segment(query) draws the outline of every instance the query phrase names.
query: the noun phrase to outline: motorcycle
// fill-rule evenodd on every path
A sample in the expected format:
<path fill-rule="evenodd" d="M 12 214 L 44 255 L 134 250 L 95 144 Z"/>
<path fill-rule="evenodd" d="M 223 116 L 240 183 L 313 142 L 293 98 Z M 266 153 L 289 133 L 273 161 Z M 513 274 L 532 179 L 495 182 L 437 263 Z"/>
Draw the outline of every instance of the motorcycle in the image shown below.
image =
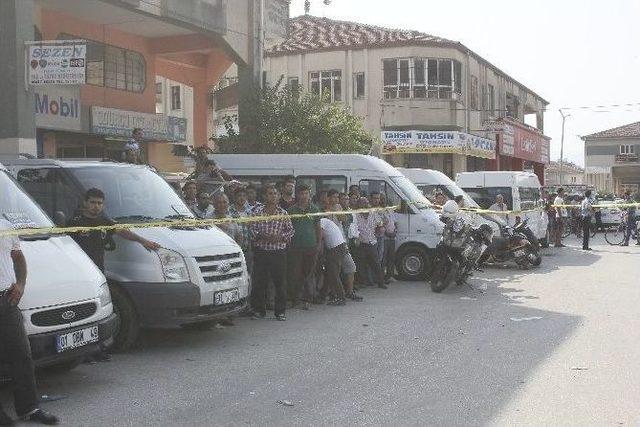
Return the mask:
<path fill-rule="evenodd" d="M 536 256 L 531 263 L 534 266 L 538 266 L 542 263 L 542 258 L 540 254 L 540 249 L 541 245 L 538 239 L 535 235 L 532 230 L 528 225 L 528 219 L 526 219 L 517 223 L 513 228 L 514 232 L 523 234 L 531 244 L 531 248 L 534 252 Z"/>
<path fill-rule="evenodd" d="M 489 225 L 485 224 L 475 229 L 462 218 L 444 220 L 445 224 L 441 240 L 436 249 L 434 268 L 430 280 L 430 286 L 433 292 L 437 293 L 441 292 L 454 282 L 458 285 L 465 284 L 477 266 L 477 262 L 491 242 L 493 231 Z"/>
<path fill-rule="evenodd" d="M 519 231 L 512 227 L 498 221 L 494 221 L 498 226 L 500 231 L 500 235 L 494 238 L 487 252 L 487 261 L 491 263 L 504 263 L 510 261 L 514 261 L 520 268 L 527 269 L 531 266 L 536 266 L 541 264 L 541 258 L 538 251 L 523 232 L 525 228 L 529 228 L 524 224 L 520 223 Z"/>

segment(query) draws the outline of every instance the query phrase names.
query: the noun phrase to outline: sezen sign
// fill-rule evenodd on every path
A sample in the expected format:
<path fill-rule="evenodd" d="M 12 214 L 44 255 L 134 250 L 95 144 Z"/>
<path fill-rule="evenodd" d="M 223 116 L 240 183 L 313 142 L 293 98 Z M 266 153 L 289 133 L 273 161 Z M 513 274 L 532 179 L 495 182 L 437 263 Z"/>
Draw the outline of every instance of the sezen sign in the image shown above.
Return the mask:
<path fill-rule="evenodd" d="M 87 50 L 86 43 L 82 41 L 75 43 L 72 41 L 43 41 L 28 46 L 28 51 L 27 66 L 29 78 L 29 84 L 34 86 L 43 85 L 76 85 L 85 84 L 86 78 L 86 54 Z"/>

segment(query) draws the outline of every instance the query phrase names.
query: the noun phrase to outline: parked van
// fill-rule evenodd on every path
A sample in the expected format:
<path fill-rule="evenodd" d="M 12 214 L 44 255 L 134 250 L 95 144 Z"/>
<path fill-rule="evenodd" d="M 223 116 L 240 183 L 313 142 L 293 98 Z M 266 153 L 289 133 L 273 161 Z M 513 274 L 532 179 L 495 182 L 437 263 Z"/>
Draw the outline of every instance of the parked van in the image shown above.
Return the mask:
<path fill-rule="evenodd" d="M 116 320 L 109 290 L 105 277 L 74 241 L 67 235 L 38 234 L 20 237 L 22 250 L 26 259 L 28 272 L 25 292 L 19 305 L 23 316 L 25 328 L 29 338 L 33 358 L 37 367 L 52 366 L 67 369 L 76 366 L 88 355 L 95 353 L 103 346 L 112 345 Z M 0 217 L 14 228 L 48 228 L 54 226 L 50 219 L 15 181 L 8 173 L 4 166 L 0 165 Z M 1 365 L 0 374 L 11 375 Z"/>
<path fill-rule="evenodd" d="M 464 206 L 468 208 L 479 208 L 478 203 L 474 200 L 452 180 L 442 172 L 436 170 L 432 170 L 415 168 L 396 168 L 401 172 L 416 185 L 417 188 L 421 190 L 425 197 L 430 198 L 434 197 L 436 192 L 441 192 L 449 199 L 453 199 L 457 196 L 463 196 Z M 495 236 L 499 231 L 498 225 L 493 221 L 489 221 L 481 215 L 463 211 L 459 213 L 473 226 L 478 226 L 481 224 L 487 224 L 494 230 Z"/>
<path fill-rule="evenodd" d="M 544 247 L 548 243 L 547 234 L 548 217 L 543 208 L 543 203 L 541 199 L 541 185 L 536 174 L 529 172 L 507 171 L 479 171 L 458 173 L 456 177 L 456 184 L 466 192 L 484 209 L 488 209 L 495 201 L 497 195 L 501 194 L 510 211 L 531 211 L 517 215 L 524 219 L 529 219 L 529 225 Z M 512 225 L 515 221 L 515 215 L 509 215 L 508 220 Z"/>
<path fill-rule="evenodd" d="M 140 328 L 181 326 L 206 322 L 238 312 L 248 304 L 249 280 L 244 257 L 240 247 L 224 233 L 215 227 L 177 227 L 133 228 L 134 232 L 147 239 L 159 243 L 162 249 L 150 252 L 137 243 L 114 236 L 115 249 L 107 251 L 105 257 L 105 269 L 116 311 L 120 319 L 115 336 L 116 345 L 121 349 L 127 349 L 135 343 Z M 98 161 L 39 160 L 16 160 L 7 164 L 11 172 L 47 213 L 53 216 L 58 224 L 64 224 L 76 214 L 83 204 L 85 192 L 91 188 L 101 189 L 106 195 L 105 214 L 117 222 L 130 224 L 195 218 L 175 190 L 153 170 L 147 166 Z"/>
<path fill-rule="evenodd" d="M 341 192 L 347 192 L 350 185 L 358 185 L 363 193 L 379 192 L 385 195 L 387 201 L 402 208 L 395 214 L 398 223 L 397 248 L 397 268 L 400 278 L 407 280 L 418 280 L 424 278 L 432 258 L 432 251 L 440 240 L 443 227 L 436 212 L 432 208 L 431 204 L 414 184 L 395 168 L 379 158 L 361 155 L 315 154 L 293 155 L 289 154 L 247 155 L 229 155 L 212 155 L 218 165 L 240 181 L 261 185 L 266 182 L 275 182 L 282 181 L 286 175 L 295 175 L 297 183 L 309 184 L 312 195 L 321 190 L 335 189 Z"/>

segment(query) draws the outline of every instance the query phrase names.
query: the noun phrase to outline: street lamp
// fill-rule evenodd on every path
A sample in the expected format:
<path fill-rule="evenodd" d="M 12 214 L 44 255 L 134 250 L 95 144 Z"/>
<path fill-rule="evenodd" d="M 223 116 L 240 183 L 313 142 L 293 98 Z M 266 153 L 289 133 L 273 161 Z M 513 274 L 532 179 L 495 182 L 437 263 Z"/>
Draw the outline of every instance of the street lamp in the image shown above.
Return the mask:
<path fill-rule="evenodd" d="M 565 123 L 567 118 L 570 117 L 570 114 L 565 115 L 562 110 L 563 109 L 559 109 L 560 114 L 562 117 L 562 122 L 561 145 L 560 162 L 559 167 L 559 183 L 561 187 L 563 184 L 563 162 L 564 164 L 563 155 L 564 143 L 565 127 Z"/>

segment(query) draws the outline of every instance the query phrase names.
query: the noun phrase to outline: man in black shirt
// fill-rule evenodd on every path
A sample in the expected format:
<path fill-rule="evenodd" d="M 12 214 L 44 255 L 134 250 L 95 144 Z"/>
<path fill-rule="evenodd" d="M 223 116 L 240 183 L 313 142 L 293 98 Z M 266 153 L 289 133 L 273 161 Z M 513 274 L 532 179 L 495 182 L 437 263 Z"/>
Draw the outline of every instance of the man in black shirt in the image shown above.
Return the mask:
<path fill-rule="evenodd" d="M 125 239 L 138 242 L 149 250 L 156 250 L 161 247 L 158 243 L 145 239 L 129 230 L 103 231 L 96 230 L 92 231 L 79 233 L 71 233 L 72 237 L 79 245 L 96 265 L 104 272 L 104 257 L 105 245 L 111 241 L 111 237 L 114 233 Z M 74 217 L 67 225 L 70 227 L 94 227 L 115 225 L 115 222 L 103 215 L 105 196 L 101 190 L 93 188 L 87 191 L 85 195 L 84 209 L 81 214 Z"/>

